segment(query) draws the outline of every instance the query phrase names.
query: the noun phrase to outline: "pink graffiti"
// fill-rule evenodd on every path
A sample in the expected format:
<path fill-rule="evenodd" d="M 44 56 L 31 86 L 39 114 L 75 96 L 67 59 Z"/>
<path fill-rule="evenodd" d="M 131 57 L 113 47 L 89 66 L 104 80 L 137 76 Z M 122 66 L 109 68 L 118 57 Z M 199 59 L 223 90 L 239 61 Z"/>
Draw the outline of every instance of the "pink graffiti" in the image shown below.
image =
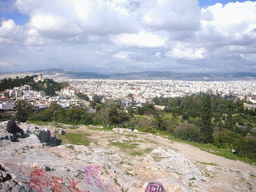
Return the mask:
<path fill-rule="evenodd" d="M 113 186 L 109 184 L 110 185 L 107 185 L 101 182 L 99 178 L 98 179 L 98 175 L 100 171 L 100 167 L 98 166 L 86 166 L 85 169 L 84 174 L 85 172 L 85 181 L 87 185 L 95 186 L 95 185 L 100 189 L 103 191 L 113 191 Z"/>
<path fill-rule="evenodd" d="M 162 184 L 157 182 L 150 182 L 147 187 L 145 192 L 165 192 L 164 188 Z"/>

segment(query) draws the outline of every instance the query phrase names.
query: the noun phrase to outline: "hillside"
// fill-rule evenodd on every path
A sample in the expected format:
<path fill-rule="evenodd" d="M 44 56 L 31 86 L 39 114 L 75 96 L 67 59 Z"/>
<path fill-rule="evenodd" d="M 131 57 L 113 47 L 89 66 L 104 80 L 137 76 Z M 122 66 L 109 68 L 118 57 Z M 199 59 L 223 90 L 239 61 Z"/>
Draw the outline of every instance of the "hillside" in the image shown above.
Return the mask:
<path fill-rule="evenodd" d="M 105 79 L 128 80 L 177 80 L 198 81 L 216 81 L 239 80 L 251 80 L 256 78 L 256 73 L 243 72 L 225 73 L 180 73 L 168 71 L 147 71 L 141 72 L 119 73 L 113 73 L 103 74 L 92 72 L 70 71 L 61 69 L 53 68 L 48 69 L 23 72 L 9 73 L 12 76 L 16 77 L 16 75 L 23 76 L 35 74 L 42 74 L 51 78 L 60 77 L 64 78 L 77 79 Z M 0 71 L 0 76 L 4 77 L 8 75 L 8 73 L 1 73 Z"/>
<path fill-rule="evenodd" d="M 33 191 L 59 191 L 63 192 L 68 191 L 85 191 L 96 192 L 115 191 L 144 192 L 150 182 L 155 182 L 154 187 L 163 187 L 167 191 L 256 191 L 256 167 L 239 161 L 229 160 L 206 152 L 187 144 L 172 141 L 166 137 L 147 133 L 133 131 L 128 129 L 116 128 L 112 130 L 106 130 L 100 127 L 90 126 L 81 126 L 73 127 L 69 125 L 57 124 L 55 128 L 53 125 L 41 126 L 30 124 L 21 124 L 20 127 L 30 132 L 30 136 L 14 143 L 9 140 L 3 139 L 5 132 L 6 122 L 0 123 L 0 149 L 1 153 L 0 160 L 0 171 L 3 175 L 3 178 L 8 178 L 7 175 L 11 175 L 12 179 L 4 182 L 0 180 L 0 190 L 20 191 L 24 192 Z M 36 136 L 42 130 L 51 130 L 52 136 L 55 132 L 59 139 L 63 139 L 61 145 L 53 147 L 49 147 L 45 143 L 41 143 Z M 64 135 L 60 133 L 67 133 Z"/>

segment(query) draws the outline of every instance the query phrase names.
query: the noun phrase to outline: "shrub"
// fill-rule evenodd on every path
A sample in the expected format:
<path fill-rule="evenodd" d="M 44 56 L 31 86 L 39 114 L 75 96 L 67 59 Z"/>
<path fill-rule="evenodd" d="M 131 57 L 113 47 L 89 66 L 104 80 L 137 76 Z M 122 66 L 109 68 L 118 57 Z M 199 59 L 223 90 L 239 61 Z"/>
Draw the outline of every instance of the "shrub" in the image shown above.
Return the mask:
<path fill-rule="evenodd" d="M 155 128 L 151 126 L 148 126 L 141 129 L 143 130 L 141 131 L 155 134 L 156 133 L 156 129 Z"/>
<path fill-rule="evenodd" d="M 226 131 L 217 132 L 214 136 L 214 145 L 220 148 L 224 148 L 227 147 L 232 148 L 237 140 L 244 139 L 240 135 L 234 132 L 229 130 L 224 130 Z"/>
<path fill-rule="evenodd" d="M 234 143 L 234 147 L 236 151 L 236 152 L 238 155 L 247 157 L 251 159 L 256 159 L 256 141 L 251 139 L 249 140 L 247 140 L 242 138 L 235 141 L 237 142 Z"/>
<path fill-rule="evenodd" d="M 179 138 L 183 140 L 190 141 L 197 141 L 197 142 L 201 141 L 201 136 L 200 129 L 194 125 L 190 124 L 179 124 L 181 125 L 177 126 L 173 133 L 175 137 Z"/>
<path fill-rule="evenodd" d="M 42 113 L 38 113 L 36 114 L 32 114 L 34 115 L 30 116 L 28 120 L 33 121 L 52 121 L 52 117 L 48 115 Z"/>
<path fill-rule="evenodd" d="M 184 120 L 188 120 L 190 116 L 189 115 L 188 113 L 183 113 L 182 116 L 183 121 Z"/>
<path fill-rule="evenodd" d="M 138 126 L 141 127 L 154 126 L 154 122 L 150 119 L 146 118 L 141 118 L 137 120 Z"/>

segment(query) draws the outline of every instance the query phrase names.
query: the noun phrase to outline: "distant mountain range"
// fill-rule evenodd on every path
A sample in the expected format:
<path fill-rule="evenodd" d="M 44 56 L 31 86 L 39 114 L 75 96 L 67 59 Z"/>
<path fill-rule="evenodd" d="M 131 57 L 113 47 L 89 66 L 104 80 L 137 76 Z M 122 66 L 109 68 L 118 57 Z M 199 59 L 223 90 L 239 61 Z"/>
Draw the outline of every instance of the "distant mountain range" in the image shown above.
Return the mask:
<path fill-rule="evenodd" d="M 203 81 L 201 80 L 208 81 L 232 80 L 241 80 L 256 79 L 256 73 L 243 72 L 229 73 L 178 73 L 166 71 L 148 71 L 142 72 L 124 73 L 120 73 L 102 74 L 90 72 L 79 72 L 63 70 L 64 69 L 50 68 L 52 69 L 38 70 L 34 71 L 30 71 L 30 73 L 41 73 L 47 75 L 53 75 L 58 74 L 64 77 L 66 77 L 74 79 L 108 79 L 131 80 L 176 80 Z"/>

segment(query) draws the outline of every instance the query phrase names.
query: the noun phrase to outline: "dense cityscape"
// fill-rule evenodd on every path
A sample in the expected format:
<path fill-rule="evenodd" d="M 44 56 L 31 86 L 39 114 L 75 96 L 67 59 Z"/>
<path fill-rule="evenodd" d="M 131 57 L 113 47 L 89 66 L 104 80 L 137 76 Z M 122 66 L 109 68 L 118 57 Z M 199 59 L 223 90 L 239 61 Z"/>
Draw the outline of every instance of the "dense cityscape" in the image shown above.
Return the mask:
<path fill-rule="evenodd" d="M 37 108 L 46 108 L 53 101 L 57 101 L 62 107 L 67 108 L 74 106 L 76 107 L 81 106 L 85 108 L 89 108 L 89 102 L 76 98 L 77 93 L 86 94 L 91 101 L 94 95 L 98 95 L 104 103 L 112 101 L 117 103 L 124 107 L 135 106 L 133 107 L 140 106 L 144 103 L 152 103 L 152 99 L 156 97 L 172 98 L 179 97 L 183 97 L 193 95 L 198 95 L 204 93 L 215 95 L 219 95 L 223 97 L 230 97 L 246 101 L 252 104 L 256 103 L 256 80 L 224 81 L 192 81 L 170 80 L 114 80 L 92 79 L 70 79 L 47 75 L 45 76 L 38 74 L 36 81 L 42 81 L 46 78 L 53 78 L 55 81 L 60 82 L 64 81 L 70 84 L 66 87 L 57 92 L 58 96 L 47 96 L 44 91 L 34 91 L 28 84 L 20 87 L 15 87 L 12 89 L 8 89 L 1 93 L 1 100 L 0 109 L 13 109 L 14 101 L 22 99 L 25 99 Z"/>

